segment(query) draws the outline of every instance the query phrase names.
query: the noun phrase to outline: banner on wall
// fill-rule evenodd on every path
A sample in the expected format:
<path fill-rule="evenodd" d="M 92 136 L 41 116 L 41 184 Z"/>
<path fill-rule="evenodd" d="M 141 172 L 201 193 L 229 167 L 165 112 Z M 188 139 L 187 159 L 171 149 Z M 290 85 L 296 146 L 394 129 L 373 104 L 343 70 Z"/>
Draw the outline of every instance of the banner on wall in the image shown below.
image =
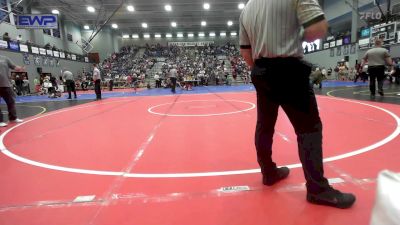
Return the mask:
<path fill-rule="evenodd" d="M 3 40 L 0 40 L 0 48 L 7 49 L 8 47 L 8 42 Z"/>
<path fill-rule="evenodd" d="M 33 47 L 32 45 L 31 49 L 33 54 L 39 54 L 39 48 L 37 47 Z"/>
<path fill-rule="evenodd" d="M 24 14 L 22 15 L 17 15 L 16 25 L 17 29 L 58 29 L 58 16 L 54 14 Z"/>
<path fill-rule="evenodd" d="M 46 49 L 42 48 L 39 48 L 40 55 L 46 55 Z"/>
<path fill-rule="evenodd" d="M 214 44 L 214 41 L 205 41 L 201 42 L 168 42 L 168 46 L 172 46 L 187 47 L 204 46 L 211 45 L 209 44 Z"/>
<path fill-rule="evenodd" d="M 36 56 L 33 57 L 34 63 L 36 66 L 40 66 L 41 64 L 41 58 L 42 57 Z"/>
<path fill-rule="evenodd" d="M 23 53 L 23 61 L 25 65 L 30 65 L 30 61 L 29 54 L 27 53 Z"/>

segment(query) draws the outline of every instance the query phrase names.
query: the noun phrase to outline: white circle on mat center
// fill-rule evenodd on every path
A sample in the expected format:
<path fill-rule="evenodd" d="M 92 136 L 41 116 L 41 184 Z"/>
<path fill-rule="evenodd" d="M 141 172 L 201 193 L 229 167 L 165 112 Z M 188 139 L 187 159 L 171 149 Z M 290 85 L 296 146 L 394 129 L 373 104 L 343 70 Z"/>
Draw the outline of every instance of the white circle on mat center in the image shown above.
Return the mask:
<path fill-rule="evenodd" d="M 38 117 L 35 117 L 24 122 L 16 125 L 7 130 L 0 135 L 0 152 L 13 159 L 26 164 L 47 169 L 66 172 L 84 174 L 107 176 L 120 176 L 132 178 L 177 178 L 200 177 L 222 176 L 260 173 L 260 169 L 250 169 L 226 171 L 205 172 L 183 173 L 130 173 L 115 171 L 106 171 L 82 169 L 67 167 L 43 163 L 19 156 L 8 150 L 4 144 L 4 140 L 8 133 L 15 129 L 35 120 L 62 113 L 78 109 L 92 107 L 98 105 L 111 104 L 116 102 L 107 102 L 109 103 L 94 104 L 83 106 L 70 108 L 43 115 Z M 394 113 L 381 107 L 357 101 L 338 98 L 327 97 L 323 96 L 317 96 L 321 99 L 327 99 L 352 103 L 367 106 L 382 111 L 392 117 L 396 123 L 396 127 L 392 133 L 383 139 L 371 145 L 367 146 L 336 156 L 324 158 L 324 162 L 331 162 L 355 156 L 371 151 L 388 143 L 395 139 L 400 133 L 400 118 Z M 300 168 L 302 164 L 299 163 L 295 164 L 285 165 L 290 168 Z"/>
<path fill-rule="evenodd" d="M 149 113 L 157 115 L 175 117 L 200 117 L 217 116 L 234 114 L 249 111 L 257 107 L 254 103 L 244 101 L 236 100 L 191 100 L 189 101 L 182 101 L 171 103 L 165 103 L 150 107 L 148 110 Z M 192 103 L 193 102 L 227 102 L 230 104 L 233 102 L 240 103 L 244 103 L 249 105 L 249 107 L 245 109 L 239 110 L 241 109 L 236 109 L 235 111 L 218 113 L 197 114 L 180 114 L 166 113 L 156 112 L 156 110 L 154 109 L 164 106 L 176 104 Z"/>

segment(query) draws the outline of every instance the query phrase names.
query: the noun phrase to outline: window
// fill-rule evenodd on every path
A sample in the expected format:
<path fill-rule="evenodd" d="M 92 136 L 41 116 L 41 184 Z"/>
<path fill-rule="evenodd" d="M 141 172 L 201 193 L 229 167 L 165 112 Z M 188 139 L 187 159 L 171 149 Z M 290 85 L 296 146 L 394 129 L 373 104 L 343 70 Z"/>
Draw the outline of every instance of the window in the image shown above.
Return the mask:
<path fill-rule="evenodd" d="M 17 15 L 23 14 L 24 12 L 24 10 L 22 6 L 17 6 L 16 8 L 12 9 L 12 11 L 14 18 L 14 23 L 17 24 Z"/>
<path fill-rule="evenodd" d="M 10 23 L 10 20 L 8 12 L 7 0 L 0 0 L 0 20 L 3 20 L 6 16 L 6 20 L 5 18 L 4 22 Z"/>
<path fill-rule="evenodd" d="M 43 33 L 49 35 L 51 35 L 51 30 L 49 29 L 43 29 Z"/>
<path fill-rule="evenodd" d="M 68 33 L 67 36 L 67 40 L 73 42 L 73 36 L 72 35 Z"/>
<path fill-rule="evenodd" d="M 52 29 L 53 37 L 60 38 L 61 38 L 60 31 L 59 29 Z"/>

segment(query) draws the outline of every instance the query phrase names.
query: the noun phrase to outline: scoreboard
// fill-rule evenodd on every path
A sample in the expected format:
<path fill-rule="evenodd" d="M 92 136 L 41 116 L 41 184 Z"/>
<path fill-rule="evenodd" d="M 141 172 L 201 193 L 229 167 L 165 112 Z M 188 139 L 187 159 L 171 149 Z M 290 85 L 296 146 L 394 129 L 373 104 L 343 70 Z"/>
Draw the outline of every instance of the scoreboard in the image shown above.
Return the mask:
<path fill-rule="evenodd" d="M 374 41 L 378 38 L 383 40 L 383 46 L 387 46 L 395 44 L 400 43 L 400 41 L 399 36 L 397 31 L 400 30 L 397 26 L 400 25 L 400 23 L 394 22 L 389 22 L 391 23 L 387 23 L 379 24 L 369 28 L 362 28 L 360 31 L 359 41 L 358 41 L 360 50 L 361 49 L 374 47 Z"/>
<path fill-rule="evenodd" d="M 396 23 L 387 23 L 383 24 L 377 25 L 371 28 L 371 46 L 374 46 L 374 41 L 377 37 L 378 38 L 383 40 L 383 45 L 391 45 L 397 43 L 396 36 Z"/>

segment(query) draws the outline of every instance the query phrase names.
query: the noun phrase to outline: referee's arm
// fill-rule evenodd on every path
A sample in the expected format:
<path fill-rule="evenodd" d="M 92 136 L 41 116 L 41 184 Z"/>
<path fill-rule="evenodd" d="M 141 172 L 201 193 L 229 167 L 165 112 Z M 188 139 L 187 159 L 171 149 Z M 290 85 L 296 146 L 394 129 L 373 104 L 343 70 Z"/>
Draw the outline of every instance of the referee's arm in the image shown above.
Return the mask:
<path fill-rule="evenodd" d="M 240 52 L 242 56 L 246 62 L 249 67 L 250 65 L 250 68 L 253 68 L 254 64 L 254 60 L 252 56 L 252 48 L 249 37 L 243 24 L 242 19 L 242 13 L 240 20 L 240 30 L 239 34 L 240 46 Z"/>
<path fill-rule="evenodd" d="M 324 14 L 317 0 L 298 0 L 297 10 L 297 14 L 299 21 L 302 25 L 304 29 L 304 41 L 311 42 L 321 38 L 325 37 L 328 29 L 328 23 L 325 18 Z"/>

